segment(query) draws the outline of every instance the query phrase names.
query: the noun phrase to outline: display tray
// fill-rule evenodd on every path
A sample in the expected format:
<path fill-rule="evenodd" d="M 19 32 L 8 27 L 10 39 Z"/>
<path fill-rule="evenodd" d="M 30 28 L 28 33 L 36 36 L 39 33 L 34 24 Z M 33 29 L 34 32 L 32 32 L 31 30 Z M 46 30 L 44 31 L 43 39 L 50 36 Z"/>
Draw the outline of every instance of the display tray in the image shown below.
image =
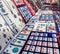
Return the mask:
<path fill-rule="evenodd" d="M 59 49 L 60 51 L 58 41 L 56 37 L 57 35 L 53 33 L 42 32 L 32 31 L 29 36 L 28 39 L 21 52 L 21 54 L 59 54 L 59 52 L 60 54 Z M 49 35 L 50 34 L 52 35 Z M 53 38 L 53 36 L 54 36 L 54 37 Z"/>

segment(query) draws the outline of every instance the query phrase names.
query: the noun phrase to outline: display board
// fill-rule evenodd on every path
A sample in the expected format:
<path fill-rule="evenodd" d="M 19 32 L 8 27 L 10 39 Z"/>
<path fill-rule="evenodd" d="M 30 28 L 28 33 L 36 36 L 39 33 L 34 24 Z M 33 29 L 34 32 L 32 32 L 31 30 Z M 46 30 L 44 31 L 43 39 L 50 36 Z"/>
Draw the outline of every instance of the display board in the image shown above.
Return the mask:
<path fill-rule="evenodd" d="M 36 25 L 35 28 L 34 27 L 33 31 L 46 32 L 56 33 L 56 28 L 53 15 L 51 14 L 42 14 L 39 19 L 39 21 L 34 24 Z"/>
<path fill-rule="evenodd" d="M 0 54 L 1 54 L 1 53 L 9 42 L 11 39 L 12 41 L 12 39 L 14 36 L 14 34 L 11 30 L 7 24 L 4 20 L 1 14 L 0 15 Z"/>
<path fill-rule="evenodd" d="M 7 1 L 9 0 L 5 1 L 4 0 L 5 5 L 6 5 L 10 12 L 10 15 L 8 16 L 12 16 L 10 18 L 13 23 L 15 24 L 18 29 L 16 30 L 21 31 L 24 26 L 22 25 L 26 25 L 25 24 L 19 12 L 13 2 L 11 0 Z"/>
<path fill-rule="evenodd" d="M 18 9 L 22 15 L 23 18 L 26 24 L 28 22 L 31 17 L 32 19 L 32 15 L 29 10 L 27 6 L 25 5 L 21 5 L 23 6 L 18 6 Z"/>
<path fill-rule="evenodd" d="M 5 21 L 13 32 L 13 33 L 17 33 L 14 31 L 14 28 L 12 27 L 13 22 L 11 21 L 11 19 L 9 19 L 11 17 L 13 18 L 13 17 L 6 6 L 5 3 L 1 0 L 1 5 L 3 5 L 3 7 L 2 8 L 4 8 L 3 10 L 4 10 L 4 12 L 0 10 L 1 12 L 0 12 L 3 17 Z M 3 12 L 3 13 L 2 12 Z"/>

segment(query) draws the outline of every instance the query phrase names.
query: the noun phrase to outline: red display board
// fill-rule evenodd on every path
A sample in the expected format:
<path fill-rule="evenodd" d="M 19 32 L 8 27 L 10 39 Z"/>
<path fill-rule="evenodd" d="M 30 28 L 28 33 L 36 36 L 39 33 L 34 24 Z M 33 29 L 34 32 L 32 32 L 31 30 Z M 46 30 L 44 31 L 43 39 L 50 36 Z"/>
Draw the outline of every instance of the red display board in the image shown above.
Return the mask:
<path fill-rule="evenodd" d="M 32 7 L 35 12 L 39 11 L 38 10 L 38 7 L 36 5 L 33 0 L 27 0 L 28 2 Z"/>
<path fill-rule="evenodd" d="M 33 16 L 34 14 L 35 16 L 35 12 L 32 7 L 27 0 L 23 0 L 23 2 L 27 5 L 29 9 Z"/>

